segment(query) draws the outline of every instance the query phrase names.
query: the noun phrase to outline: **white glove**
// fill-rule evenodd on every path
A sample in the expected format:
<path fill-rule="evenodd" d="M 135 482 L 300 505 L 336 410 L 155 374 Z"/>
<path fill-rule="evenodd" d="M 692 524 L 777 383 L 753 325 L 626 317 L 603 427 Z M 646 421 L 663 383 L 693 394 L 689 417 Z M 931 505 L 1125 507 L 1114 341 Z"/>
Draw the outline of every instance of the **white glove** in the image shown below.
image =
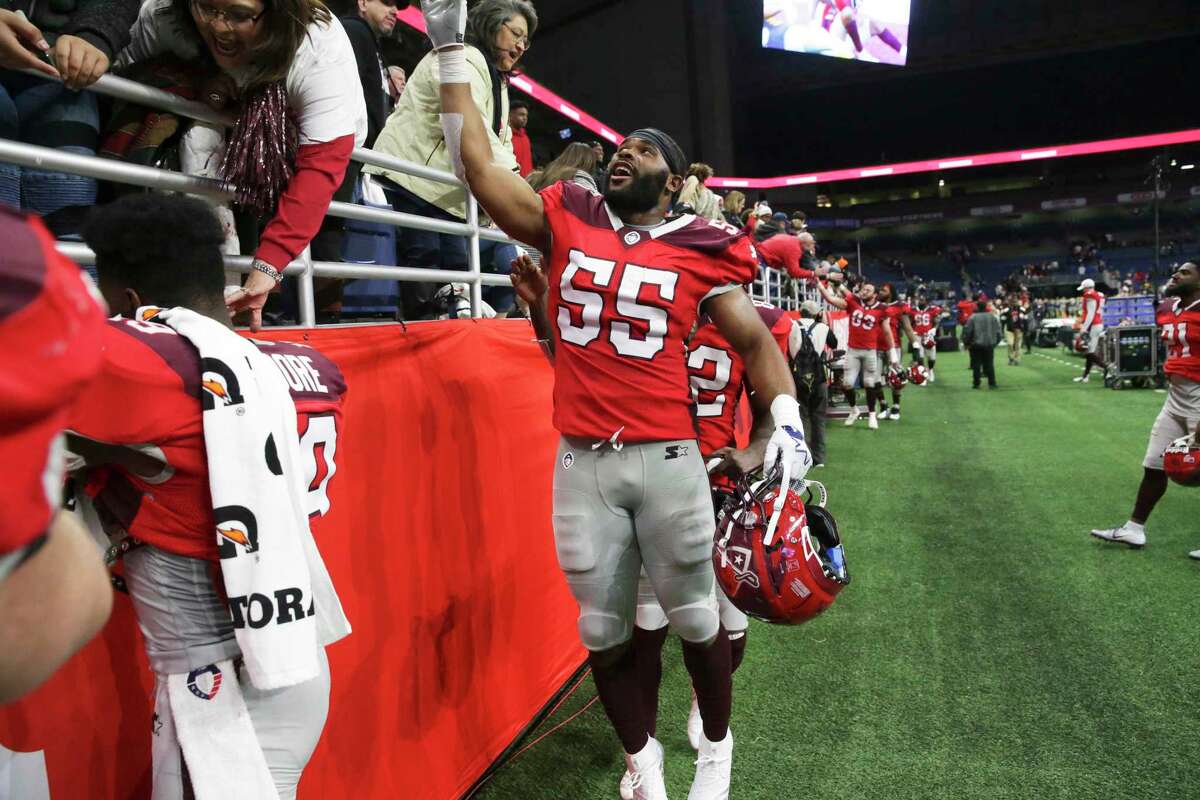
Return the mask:
<path fill-rule="evenodd" d="M 812 456 L 804 438 L 803 429 L 797 402 L 792 396 L 780 394 L 771 403 L 771 411 L 776 427 L 766 447 L 764 461 L 764 471 L 769 473 L 777 463 L 782 466 L 781 491 L 785 492 L 791 482 L 803 479 L 813 464 Z M 764 540 L 770 544 L 783 509 L 784 503 L 776 503 Z"/>
<path fill-rule="evenodd" d="M 427 33 L 436 51 L 449 46 L 463 44 L 466 23 L 468 17 L 466 0 L 425 0 L 421 4 L 422 13 L 427 27 Z"/>
<path fill-rule="evenodd" d="M 893 347 L 889 352 L 889 358 L 891 365 L 898 366 L 901 361 L 901 350 L 897 347 Z"/>

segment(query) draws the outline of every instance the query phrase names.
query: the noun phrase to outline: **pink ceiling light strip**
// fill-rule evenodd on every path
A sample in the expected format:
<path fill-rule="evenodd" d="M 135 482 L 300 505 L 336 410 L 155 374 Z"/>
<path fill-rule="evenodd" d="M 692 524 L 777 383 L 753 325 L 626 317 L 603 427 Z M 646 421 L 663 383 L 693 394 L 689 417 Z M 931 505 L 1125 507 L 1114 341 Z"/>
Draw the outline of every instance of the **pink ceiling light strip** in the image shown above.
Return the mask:
<path fill-rule="evenodd" d="M 1200 128 L 1182 131 L 1052 147 L 1043 147 L 967 156 L 958 156 L 920 161 L 766 178 L 713 177 L 707 182 L 710 187 L 764 189 L 826 183 L 1012 163 L 1019 163 L 1033 160 L 1072 157 L 1196 142 L 1200 141 Z M 513 75 L 511 85 L 614 145 L 622 140 L 621 134 L 545 87 L 524 75 Z M 426 30 L 420 10 L 410 7 L 397 12 L 400 20 L 422 32 Z"/>

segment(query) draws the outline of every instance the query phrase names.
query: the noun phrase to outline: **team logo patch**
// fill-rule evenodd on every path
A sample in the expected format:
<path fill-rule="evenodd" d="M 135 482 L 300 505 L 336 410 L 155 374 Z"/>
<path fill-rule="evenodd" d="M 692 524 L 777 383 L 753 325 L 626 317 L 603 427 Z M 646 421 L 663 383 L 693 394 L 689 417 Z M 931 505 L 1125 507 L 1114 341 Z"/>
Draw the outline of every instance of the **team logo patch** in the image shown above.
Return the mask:
<path fill-rule="evenodd" d="M 748 548 L 735 546 L 726 548 L 725 555 L 734 573 L 734 577 L 738 584 L 745 584 L 757 590 L 760 585 L 759 578 L 750 568 L 752 553 Z"/>
<path fill-rule="evenodd" d="M 564 469 L 570 469 L 573 465 L 575 458 L 572 452 L 568 452 L 563 455 L 562 460 L 562 465 Z"/>
<path fill-rule="evenodd" d="M 624 235 L 623 239 L 626 245 L 631 246 L 636 244 L 641 241 L 642 236 L 639 231 L 629 231 Z"/>
<path fill-rule="evenodd" d="M 225 559 L 237 557 L 239 547 L 249 554 L 257 552 L 259 545 L 256 517 L 250 510 L 242 506 L 233 505 L 221 507 L 214 510 L 219 558 Z"/>
<path fill-rule="evenodd" d="M 214 663 L 192 671 L 188 674 L 187 687 L 191 693 L 202 700 L 212 700 L 217 694 L 222 684 L 222 673 Z"/>
<path fill-rule="evenodd" d="M 201 358 L 202 410 L 209 411 L 221 406 L 232 406 L 244 403 L 244 399 L 240 391 L 240 385 L 236 376 L 226 363 L 214 358 Z"/>
<path fill-rule="evenodd" d="M 670 445 L 665 448 L 666 455 L 664 460 L 670 460 L 682 457 L 688 455 L 688 447 L 680 445 Z"/>

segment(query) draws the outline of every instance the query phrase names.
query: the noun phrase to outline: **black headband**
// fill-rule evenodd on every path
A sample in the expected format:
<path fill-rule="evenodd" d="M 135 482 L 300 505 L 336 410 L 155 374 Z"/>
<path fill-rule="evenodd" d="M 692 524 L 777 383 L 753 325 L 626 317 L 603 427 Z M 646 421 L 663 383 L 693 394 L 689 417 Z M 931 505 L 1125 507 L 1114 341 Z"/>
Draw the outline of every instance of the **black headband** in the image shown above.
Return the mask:
<path fill-rule="evenodd" d="M 687 164 L 687 159 L 681 148 L 670 135 L 656 128 L 642 128 L 634 131 L 627 135 L 626 139 L 633 138 L 638 138 L 651 143 L 658 149 L 666 162 L 671 173 L 682 177 L 686 176 Z"/>

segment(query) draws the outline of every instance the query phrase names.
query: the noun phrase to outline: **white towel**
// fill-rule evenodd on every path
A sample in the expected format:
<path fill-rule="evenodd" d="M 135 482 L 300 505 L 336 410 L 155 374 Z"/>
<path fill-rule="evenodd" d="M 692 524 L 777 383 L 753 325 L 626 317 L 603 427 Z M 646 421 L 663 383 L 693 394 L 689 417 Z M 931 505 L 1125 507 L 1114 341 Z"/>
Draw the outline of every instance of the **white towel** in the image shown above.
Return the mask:
<path fill-rule="evenodd" d="M 309 529 L 295 409 L 285 380 L 273 362 L 252 343 L 216 321 L 181 307 L 167 310 L 139 309 L 137 318 L 164 322 L 193 344 L 200 353 L 204 436 L 222 572 L 237 638 L 252 685 L 264 691 L 294 685 L 319 675 L 318 648 L 346 636 L 351 630 Z"/>

